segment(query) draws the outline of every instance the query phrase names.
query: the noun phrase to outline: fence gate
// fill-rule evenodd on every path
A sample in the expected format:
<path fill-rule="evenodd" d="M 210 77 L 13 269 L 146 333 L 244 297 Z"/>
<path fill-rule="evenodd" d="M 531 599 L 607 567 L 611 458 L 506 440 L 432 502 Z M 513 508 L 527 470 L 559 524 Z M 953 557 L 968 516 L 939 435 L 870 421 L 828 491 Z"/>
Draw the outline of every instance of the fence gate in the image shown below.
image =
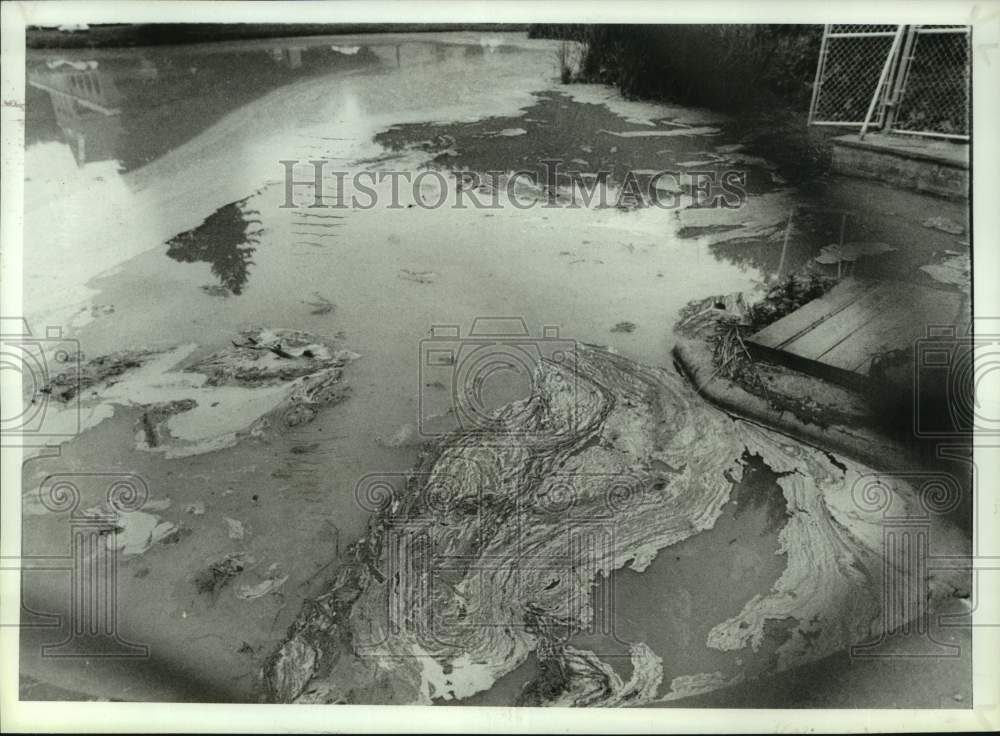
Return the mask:
<path fill-rule="evenodd" d="M 886 128 L 897 133 L 967 140 L 970 132 L 970 45 L 969 28 L 962 26 L 925 26 L 911 26 L 902 49 L 897 80 L 893 93 Z"/>
<path fill-rule="evenodd" d="M 968 140 L 970 120 L 970 40 L 968 26 L 826 25 L 824 32 L 809 114 L 809 124 L 857 127 L 862 136 L 872 127 L 896 133 Z"/>
<path fill-rule="evenodd" d="M 902 25 L 827 25 L 824 31 L 809 117 L 810 125 L 830 125 L 862 128 L 870 117 L 879 125 L 884 121 L 885 106 L 877 105 L 872 111 L 872 102 L 884 94 L 888 75 L 901 44 Z"/>

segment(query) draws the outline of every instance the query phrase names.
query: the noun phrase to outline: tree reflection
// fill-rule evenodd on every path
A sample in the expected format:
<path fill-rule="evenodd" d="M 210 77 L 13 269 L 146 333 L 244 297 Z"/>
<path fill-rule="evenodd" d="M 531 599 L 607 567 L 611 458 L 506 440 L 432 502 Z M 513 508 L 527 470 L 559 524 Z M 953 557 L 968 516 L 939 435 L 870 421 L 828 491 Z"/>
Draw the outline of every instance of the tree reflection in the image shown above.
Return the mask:
<path fill-rule="evenodd" d="M 260 230 L 252 227 L 260 224 L 260 220 L 252 217 L 260 213 L 245 208 L 247 199 L 225 205 L 217 210 L 196 228 L 178 234 L 168 242 L 167 256 L 183 263 L 208 262 L 212 272 L 218 279 L 224 292 L 240 295 L 248 280 L 250 267 L 255 264 L 252 258 L 259 240 Z"/>

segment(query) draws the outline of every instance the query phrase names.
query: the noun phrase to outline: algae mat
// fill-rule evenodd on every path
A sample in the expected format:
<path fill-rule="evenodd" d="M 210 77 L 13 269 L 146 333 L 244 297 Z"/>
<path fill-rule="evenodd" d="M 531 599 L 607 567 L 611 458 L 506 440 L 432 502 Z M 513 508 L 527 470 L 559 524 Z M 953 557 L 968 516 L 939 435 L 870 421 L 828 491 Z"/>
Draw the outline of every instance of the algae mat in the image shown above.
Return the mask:
<path fill-rule="evenodd" d="M 897 521 L 916 522 L 930 536 L 935 554 L 968 555 L 966 538 L 942 517 L 958 502 L 958 489 L 942 483 L 911 484 L 906 477 L 885 475 L 783 437 L 709 407 L 674 371 L 645 366 L 601 349 L 580 346 L 571 360 L 540 362 L 531 397 L 503 407 L 489 423 L 449 435 L 429 450 L 416 470 L 398 484 L 375 478 L 357 485 L 358 501 L 375 512 L 366 535 L 348 550 L 348 559 L 325 594 L 306 603 L 283 643 L 264 665 L 262 698 L 278 702 L 428 703 L 466 698 L 484 690 L 534 656 L 538 666 L 515 700 L 524 705 L 647 705 L 711 690 L 808 662 L 860 643 L 870 648 L 921 610 L 966 590 L 962 572 L 927 570 L 886 544 Z M 713 528 L 746 466 L 738 461 L 748 452 L 774 471 L 786 505 L 779 541 L 786 568 L 771 588 L 747 600 L 738 614 L 715 621 L 704 646 L 734 656 L 735 671 L 691 672 L 664 682 L 663 660 L 671 655 L 642 641 L 625 642 L 632 668 L 622 675 L 602 652 L 575 646 L 570 639 L 595 625 L 594 584 L 625 565 L 642 572 L 660 551 Z M 780 622 L 783 633 L 777 645 L 763 646 L 768 629 Z M 707 618 L 719 614 L 708 609 L 690 614 Z"/>

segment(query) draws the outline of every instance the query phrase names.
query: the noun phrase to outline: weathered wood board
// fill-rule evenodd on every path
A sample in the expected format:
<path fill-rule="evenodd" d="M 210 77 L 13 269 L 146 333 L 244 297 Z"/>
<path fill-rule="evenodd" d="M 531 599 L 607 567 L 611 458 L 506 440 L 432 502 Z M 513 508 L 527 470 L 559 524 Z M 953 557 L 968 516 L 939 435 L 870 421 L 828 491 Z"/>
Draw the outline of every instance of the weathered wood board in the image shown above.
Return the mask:
<path fill-rule="evenodd" d="M 961 303 L 960 293 L 899 281 L 862 280 L 849 276 L 824 295 L 758 332 L 748 341 L 751 351 L 764 359 L 854 387 L 871 387 L 870 370 L 873 358 L 889 351 L 910 348 L 918 338 L 927 335 L 928 327 L 956 324 Z"/>

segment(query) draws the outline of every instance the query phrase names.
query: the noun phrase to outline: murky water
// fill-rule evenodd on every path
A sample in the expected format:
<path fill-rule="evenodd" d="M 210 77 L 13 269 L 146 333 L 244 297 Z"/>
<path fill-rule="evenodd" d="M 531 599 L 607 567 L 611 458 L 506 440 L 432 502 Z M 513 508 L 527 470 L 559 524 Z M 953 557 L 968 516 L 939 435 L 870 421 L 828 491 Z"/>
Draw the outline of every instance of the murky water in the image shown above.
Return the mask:
<path fill-rule="evenodd" d="M 375 206 L 371 209 L 284 208 L 283 160 L 323 160 L 333 169 L 516 171 L 556 157 L 585 172 L 608 168 L 619 182 L 627 170 L 721 170 L 735 166 L 725 125 L 706 112 L 622 102 L 597 87 L 559 85 L 556 45 L 512 35 L 443 34 L 430 37 L 339 37 L 168 48 L 29 54 L 26 145 L 25 306 L 32 326 L 63 325 L 88 358 L 127 348 L 196 344 L 196 356 L 219 350 L 246 326 L 282 327 L 338 337 L 361 358 L 344 370 L 350 398 L 268 444 L 252 442 L 178 461 L 134 449 L 136 410 L 126 406 L 64 447 L 59 458 L 36 458 L 24 466 L 27 489 L 51 473 L 136 473 L 146 480 L 153 499 L 171 501 L 159 514 L 184 530 L 178 541 L 126 560 L 121 593 L 133 632 L 235 697 L 246 697 L 257 668 L 309 593 L 318 589 L 336 566 L 338 548 L 360 536 L 369 514 L 355 502 L 354 486 L 371 473 L 396 477 L 413 466 L 423 440 L 448 427 L 449 382 L 461 365 L 426 363 L 426 350 L 443 344 L 434 328 L 455 325 L 464 337 L 477 318 L 520 317 L 530 334 L 606 345 L 643 363 L 668 365 L 672 323 L 683 304 L 706 295 L 759 288 L 781 263 L 781 232 L 792 198 L 765 161 L 746 159 L 748 200 L 737 210 L 508 207 L 497 209 Z M 661 556 L 646 573 L 623 572 L 614 578 L 614 595 L 639 607 L 616 618 L 631 639 L 685 654 L 669 664 L 667 676 L 716 670 L 732 659 L 692 645 L 711 627 L 696 612 L 709 605 L 732 614 L 756 591 L 765 591 L 782 570 L 768 508 L 728 512 L 715 529 Z M 190 582 L 209 560 L 238 551 L 253 555 L 256 575 L 275 565 L 290 576 L 280 594 L 247 601 L 226 594 L 207 601 Z M 487 407 L 503 403 L 531 389 L 523 370 L 485 375 L 479 396 Z M 35 517 L 28 544 L 50 549 L 63 532 L 65 520 Z M 731 538 L 751 571 L 723 571 L 704 587 L 701 569 L 732 558 Z M 822 241 L 795 243 L 784 266 L 796 268 Z M 239 520 L 247 531 L 241 540 L 230 539 L 223 517 Z M 688 125 L 693 133 L 658 137 L 644 134 Z M 204 503 L 203 515 L 183 511 L 195 501 Z M 524 337 L 503 332 L 498 343 Z"/>

